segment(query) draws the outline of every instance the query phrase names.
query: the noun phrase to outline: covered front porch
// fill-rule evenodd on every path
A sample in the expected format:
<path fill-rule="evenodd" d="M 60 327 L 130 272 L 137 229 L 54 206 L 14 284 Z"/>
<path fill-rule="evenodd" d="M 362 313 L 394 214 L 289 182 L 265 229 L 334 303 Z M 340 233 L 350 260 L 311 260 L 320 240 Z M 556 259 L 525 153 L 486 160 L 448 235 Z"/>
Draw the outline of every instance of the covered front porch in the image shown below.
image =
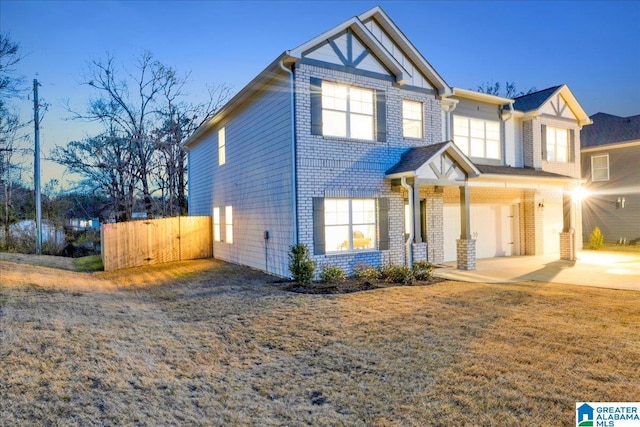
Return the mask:
<path fill-rule="evenodd" d="M 570 190 L 577 182 L 567 177 L 519 168 L 489 167 L 473 164 L 451 141 L 430 146 L 414 148 L 406 152 L 395 166 L 387 171 L 386 177 L 391 181 L 392 190 L 402 193 L 405 200 L 405 258 L 407 265 L 424 260 L 436 264 L 454 261 L 457 269 L 471 271 L 476 269 L 476 259 L 523 255 L 551 255 L 561 259 L 574 260 L 577 249 L 575 227 L 579 222 L 579 204 L 572 200 Z"/>

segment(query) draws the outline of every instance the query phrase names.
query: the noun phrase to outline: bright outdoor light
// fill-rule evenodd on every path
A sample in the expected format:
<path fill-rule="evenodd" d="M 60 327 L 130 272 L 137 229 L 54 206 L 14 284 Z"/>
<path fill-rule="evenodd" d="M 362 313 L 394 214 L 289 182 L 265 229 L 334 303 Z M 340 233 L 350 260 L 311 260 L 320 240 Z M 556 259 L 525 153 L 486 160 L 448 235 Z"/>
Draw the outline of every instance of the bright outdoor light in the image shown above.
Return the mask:
<path fill-rule="evenodd" d="M 580 186 L 575 188 L 572 192 L 572 197 L 574 201 L 579 202 L 583 200 L 584 198 L 588 196 L 588 192 L 584 187 Z"/>

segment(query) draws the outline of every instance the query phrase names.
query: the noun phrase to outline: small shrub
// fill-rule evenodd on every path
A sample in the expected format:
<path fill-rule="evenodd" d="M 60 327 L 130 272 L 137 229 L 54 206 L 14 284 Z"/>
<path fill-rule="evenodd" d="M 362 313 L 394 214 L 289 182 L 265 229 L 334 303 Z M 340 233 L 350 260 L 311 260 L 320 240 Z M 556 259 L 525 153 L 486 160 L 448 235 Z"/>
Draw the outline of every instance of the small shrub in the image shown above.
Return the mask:
<path fill-rule="evenodd" d="M 424 281 L 428 281 L 432 279 L 433 275 L 433 264 L 427 261 L 416 261 L 413 265 L 413 274 L 416 280 Z"/>
<path fill-rule="evenodd" d="M 324 264 L 319 274 L 320 280 L 327 283 L 340 283 L 346 280 L 347 275 L 345 270 L 338 266 L 328 264 Z"/>
<path fill-rule="evenodd" d="M 381 275 L 380 270 L 368 264 L 364 263 L 357 263 L 353 270 L 353 277 L 360 280 L 372 281 L 376 281 L 380 279 Z"/>
<path fill-rule="evenodd" d="M 590 236 L 589 240 L 590 244 L 590 248 L 594 250 L 598 250 L 602 248 L 604 244 L 604 238 L 599 227 L 595 227 L 593 231 Z"/>
<path fill-rule="evenodd" d="M 400 265 L 388 265 L 381 268 L 381 279 L 389 283 L 393 283 L 400 284 L 409 285 L 414 283 L 415 279 L 413 272 L 413 270 L 406 266 Z"/>
<path fill-rule="evenodd" d="M 295 281 L 302 284 L 307 284 L 311 283 L 315 275 L 316 263 L 315 261 L 311 259 L 309 250 L 305 244 L 298 244 L 290 247 L 289 258 L 289 269 Z"/>

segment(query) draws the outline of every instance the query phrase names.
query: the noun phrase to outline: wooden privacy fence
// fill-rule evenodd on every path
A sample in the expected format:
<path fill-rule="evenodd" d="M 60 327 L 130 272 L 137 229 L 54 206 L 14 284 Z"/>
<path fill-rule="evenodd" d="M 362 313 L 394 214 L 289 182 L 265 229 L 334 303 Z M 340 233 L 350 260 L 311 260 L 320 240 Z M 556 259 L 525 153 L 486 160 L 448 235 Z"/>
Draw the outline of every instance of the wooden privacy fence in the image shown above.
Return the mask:
<path fill-rule="evenodd" d="M 102 258 L 105 271 L 174 261 L 195 259 L 212 257 L 212 228 L 211 217 L 199 216 L 184 216 L 170 218 L 133 221 L 101 225 Z"/>

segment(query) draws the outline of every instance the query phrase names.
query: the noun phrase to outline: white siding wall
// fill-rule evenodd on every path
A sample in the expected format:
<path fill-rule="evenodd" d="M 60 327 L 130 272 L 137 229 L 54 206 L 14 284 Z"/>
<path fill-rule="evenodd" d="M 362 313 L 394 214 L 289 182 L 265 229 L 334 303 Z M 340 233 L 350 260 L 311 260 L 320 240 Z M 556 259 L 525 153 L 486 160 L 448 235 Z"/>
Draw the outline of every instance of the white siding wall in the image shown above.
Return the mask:
<path fill-rule="evenodd" d="M 207 139 L 196 146 L 190 155 L 192 165 L 196 165 L 191 171 L 190 197 L 194 204 L 190 214 L 211 214 L 213 207 L 220 207 L 222 213 L 227 205 L 233 207 L 233 243 L 214 242 L 214 257 L 220 259 L 249 266 L 288 277 L 287 260 L 289 247 L 293 242 L 293 204 L 291 132 L 289 78 L 283 75 L 282 79 L 239 109 L 227 120 L 211 131 Z M 226 140 L 226 163 L 218 167 L 217 136 L 221 126 L 225 126 Z M 269 231 L 270 238 L 265 242 L 264 231 Z M 223 231 L 225 222 L 221 217 Z"/>

